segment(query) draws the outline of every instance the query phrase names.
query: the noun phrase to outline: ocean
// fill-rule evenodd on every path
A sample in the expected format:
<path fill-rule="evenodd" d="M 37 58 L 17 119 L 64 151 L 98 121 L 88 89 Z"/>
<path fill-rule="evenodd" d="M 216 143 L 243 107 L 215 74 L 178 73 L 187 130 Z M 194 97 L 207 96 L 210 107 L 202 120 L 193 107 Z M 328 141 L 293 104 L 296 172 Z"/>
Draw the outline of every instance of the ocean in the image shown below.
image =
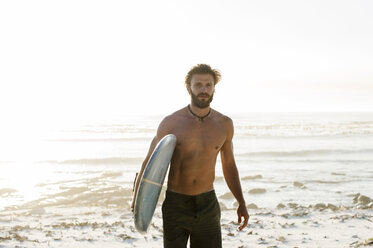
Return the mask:
<path fill-rule="evenodd" d="M 373 113 L 248 113 L 248 114 L 231 114 L 235 127 L 234 152 L 244 194 L 247 204 L 253 203 L 260 208 L 275 208 L 279 203 L 286 204 L 293 203 L 306 206 L 322 203 L 340 206 L 354 206 L 353 197 L 359 193 L 373 198 Z M 146 116 L 126 116 L 122 115 L 99 121 L 93 121 L 78 125 L 47 129 L 42 135 L 26 140 L 18 139 L 19 144 L 10 144 L 8 138 L 0 142 L 3 151 L 0 155 L 0 211 L 31 209 L 38 212 L 47 207 L 88 206 L 129 208 L 130 204 L 134 177 L 147 153 L 150 143 L 163 116 L 152 115 Z M 216 174 L 215 189 L 222 203 L 229 209 L 235 206 L 234 199 L 230 195 L 223 177 L 220 158 L 216 165 Z"/>

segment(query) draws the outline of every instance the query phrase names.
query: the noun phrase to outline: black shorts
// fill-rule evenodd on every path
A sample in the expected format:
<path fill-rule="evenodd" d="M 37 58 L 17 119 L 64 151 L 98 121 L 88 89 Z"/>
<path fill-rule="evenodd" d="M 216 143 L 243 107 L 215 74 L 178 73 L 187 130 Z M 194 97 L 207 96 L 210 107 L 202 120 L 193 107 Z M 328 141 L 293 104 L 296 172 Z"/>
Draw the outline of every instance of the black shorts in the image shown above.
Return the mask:
<path fill-rule="evenodd" d="M 200 247 L 207 248 L 222 248 L 221 229 L 220 221 L 221 215 L 219 204 L 214 190 L 194 196 L 191 196 L 177 193 L 167 190 L 165 200 L 162 206 L 164 237 L 164 248 L 185 248 L 189 237 L 190 237 L 190 248 L 196 248 Z"/>

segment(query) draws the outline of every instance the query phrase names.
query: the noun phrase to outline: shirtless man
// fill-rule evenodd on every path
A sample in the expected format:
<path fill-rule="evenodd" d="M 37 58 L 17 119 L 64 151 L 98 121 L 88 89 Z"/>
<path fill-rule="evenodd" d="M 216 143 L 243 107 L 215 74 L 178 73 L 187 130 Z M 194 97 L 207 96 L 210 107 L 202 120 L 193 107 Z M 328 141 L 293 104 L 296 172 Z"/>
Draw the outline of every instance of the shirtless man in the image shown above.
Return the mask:
<path fill-rule="evenodd" d="M 164 136 L 173 133 L 177 139 L 176 147 L 171 160 L 166 196 L 162 206 L 164 237 L 164 247 L 176 248 L 181 247 L 185 248 L 189 237 L 191 247 L 217 248 L 222 246 L 220 219 L 220 208 L 215 193 L 213 185 L 215 177 L 215 166 L 218 153 L 220 152 L 224 176 L 227 184 L 239 204 L 237 211 L 239 223 L 243 222 L 239 228 L 240 231 L 247 225 L 249 218 L 240 183 L 239 176 L 233 153 L 232 139 L 234 131 L 232 120 L 228 117 L 209 107 L 212 100 L 216 85 L 220 79 L 220 72 L 205 64 L 200 64 L 193 67 L 188 73 L 185 80 L 185 85 L 191 97 L 191 104 L 164 118 L 158 128 L 157 133 L 152 141 L 147 155 L 140 171 L 135 186 L 135 191 L 132 212 L 140 180 L 150 156 L 156 145 Z"/>

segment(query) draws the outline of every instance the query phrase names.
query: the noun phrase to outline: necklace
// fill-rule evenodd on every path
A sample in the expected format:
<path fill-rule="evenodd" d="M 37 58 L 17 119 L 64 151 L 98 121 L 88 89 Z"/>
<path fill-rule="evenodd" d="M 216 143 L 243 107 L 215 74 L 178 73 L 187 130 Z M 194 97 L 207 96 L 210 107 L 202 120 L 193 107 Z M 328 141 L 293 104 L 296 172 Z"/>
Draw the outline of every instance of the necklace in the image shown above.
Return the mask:
<path fill-rule="evenodd" d="M 205 118 L 209 116 L 211 112 L 211 108 L 210 108 L 208 113 L 207 114 L 203 116 L 199 116 L 192 111 L 190 105 L 188 105 L 188 108 L 191 114 L 199 119 L 199 121 L 203 122 Z"/>

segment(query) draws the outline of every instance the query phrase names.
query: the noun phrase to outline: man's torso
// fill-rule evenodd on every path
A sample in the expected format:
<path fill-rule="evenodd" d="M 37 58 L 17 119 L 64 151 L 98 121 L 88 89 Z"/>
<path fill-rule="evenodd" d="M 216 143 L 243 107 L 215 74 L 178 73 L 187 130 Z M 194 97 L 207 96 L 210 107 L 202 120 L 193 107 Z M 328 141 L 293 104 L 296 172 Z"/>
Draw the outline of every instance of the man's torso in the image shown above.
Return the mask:
<path fill-rule="evenodd" d="M 190 114 L 186 108 L 184 108 L 167 117 L 167 132 L 175 135 L 177 139 L 177 144 L 171 162 L 168 180 L 168 189 L 180 193 L 188 195 L 195 195 L 206 192 L 213 189 L 213 184 L 215 177 L 215 166 L 217 156 L 226 139 L 226 132 L 225 121 L 227 117 L 213 110 L 207 119 L 200 121 L 195 117 Z"/>

